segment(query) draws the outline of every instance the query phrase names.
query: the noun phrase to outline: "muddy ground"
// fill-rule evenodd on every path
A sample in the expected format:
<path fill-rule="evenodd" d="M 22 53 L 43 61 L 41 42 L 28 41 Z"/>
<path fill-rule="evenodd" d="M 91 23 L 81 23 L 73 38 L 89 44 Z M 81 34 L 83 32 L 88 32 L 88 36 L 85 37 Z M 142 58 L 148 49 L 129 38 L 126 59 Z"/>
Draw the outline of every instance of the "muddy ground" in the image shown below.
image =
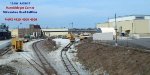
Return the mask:
<path fill-rule="evenodd" d="M 87 67 L 87 69 L 90 69 L 90 71 L 97 75 L 150 75 L 150 53 L 142 51 L 141 50 L 143 49 L 138 49 L 123 47 L 116 47 L 102 43 L 94 43 L 91 41 L 85 41 L 83 42 L 77 46 L 78 50 L 78 54 L 77 54 L 79 61 Z"/>
<path fill-rule="evenodd" d="M 53 51 L 57 49 L 59 47 L 56 46 L 56 42 L 49 38 L 49 39 L 44 40 L 39 43 L 38 42 L 38 47 L 43 50 L 47 52 Z"/>
<path fill-rule="evenodd" d="M 0 75 L 17 75 L 17 72 L 15 68 L 7 65 L 0 65 Z"/>

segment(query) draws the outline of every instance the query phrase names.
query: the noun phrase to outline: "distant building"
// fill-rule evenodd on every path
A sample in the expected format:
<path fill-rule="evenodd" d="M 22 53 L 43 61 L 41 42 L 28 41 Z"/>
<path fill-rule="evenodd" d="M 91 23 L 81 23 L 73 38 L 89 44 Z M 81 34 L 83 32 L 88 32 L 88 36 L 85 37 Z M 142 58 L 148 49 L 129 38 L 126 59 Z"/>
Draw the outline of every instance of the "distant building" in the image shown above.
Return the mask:
<path fill-rule="evenodd" d="M 113 35 L 116 35 L 115 29 L 112 27 L 102 27 L 98 28 L 101 30 L 101 33 L 113 33 Z"/>
<path fill-rule="evenodd" d="M 38 25 L 30 24 L 29 28 L 25 28 L 15 29 L 11 30 L 12 37 L 20 37 L 18 38 L 30 37 L 31 36 L 37 38 L 41 36 L 41 29 L 40 25 Z"/>
<path fill-rule="evenodd" d="M 42 29 L 43 35 L 47 37 L 58 36 L 66 36 L 68 33 L 69 29 L 65 28 L 50 28 L 48 29 Z"/>
<path fill-rule="evenodd" d="M 93 28 L 72 28 L 74 29 L 69 29 L 69 32 L 76 33 L 76 34 L 87 33 L 91 33 L 91 34 L 99 31 L 97 30 L 99 29 Z"/>
<path fill-rule="evenodd" d="M 0 32 L 7 32 L 8 30 L 8 25 L 7 27 L 5 23 L 2 23 L 0 26 Z"/>
<path fill-rule="evenodd" d="M 113 29 L 117 28 L 118 33 L 124 33 L 128 31 L 130 31 L 130 33 L 128 34 L 132 35 L 130 34 L 135 35 L 137 35 L 141 37 L 149 37 L 150 35 L 150 15 L 132 15 L 130 16 L 117 17 L 116 20 L 116 26 L 115 23 L 115 18 L 109 19 L 109 21 L 104 23 L 99 23 L 97 24 L 97 28 L 105 27 L 109 27 L 107 28 L 112 27 L 115 28 Z"/>
<path fill-rule="evenodd" d="M 0 40 L 9 39 L 11 38 L 11 34 L 9 30 L 8 31 L 8 26 L 4 23 L 3 22 L 0 26 Z"/>

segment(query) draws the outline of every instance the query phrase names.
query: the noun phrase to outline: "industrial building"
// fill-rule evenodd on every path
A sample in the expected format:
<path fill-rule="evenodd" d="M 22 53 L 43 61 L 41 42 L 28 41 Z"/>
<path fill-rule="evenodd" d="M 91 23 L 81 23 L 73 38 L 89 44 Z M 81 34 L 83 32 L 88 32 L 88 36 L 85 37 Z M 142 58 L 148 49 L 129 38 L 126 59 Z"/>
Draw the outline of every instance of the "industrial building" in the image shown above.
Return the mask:
<path fill-rule="evenodd" d="M 57 36 L 55 37 L 60 36 L 64 36 L 68 34 L 69 30 L 70 29 L 64 28 L 50 28 L 48 29 L 42 29 L 43 35 L 47 37 L 50 37 Z"/>
<path fill-rule="evenodd" d="M 0 40 L 10 39 L 11 38 L 11 34 L 9 30 L 8 31 L 8 26 L 5 25 L 7 24 L 2 23 L 0 26 Z"/>
<path fill-rule="evenodd" d="M 47 29 L 42 29 L 43 35 L 47 37 L 50 37 L 57 36 L 55 37 L 60 36 L 65 36 L 69 33 L 71 32 L 72 33 L 75 35 L 78 35 L 83 34 L 81 35 L 88 34 L 92 34 L 98 31 L 97 29 L 93 28 L 84 29 L 74 28 L 70 29 L 66 28 L 49 28 Z"/>
<path fill-rule="evenodd" d="M 120 33 L 127 33 L 125 32 L 129 31 L 129 35 L 132 36 L 147 37 L 149 37 L 150 35 L 150 15 L 132 15 L 128 16 L 116 17 L 116 19 L 114 18 L 108 20 L 108 22 L 103 23 L 99 23 L 97 24 L 97 28 L 102 28 L 106 27 L 104 28 L 110 28 L 108 27 L 112 28 L 112 26 L 115 30 L 117 27 L 117 32 Z"/>
<path fill-rule="evenodd" d="M 11 33 L 12 37 L 20 37 L 18 38 L 31 37 L 36 38 L 40 37 L 42 33 L 41 34 L 41 29 L 40 25 L 37 25 L 31 24 L 30 23 L 29 28 L 20 28 L 11 30 Z"/>

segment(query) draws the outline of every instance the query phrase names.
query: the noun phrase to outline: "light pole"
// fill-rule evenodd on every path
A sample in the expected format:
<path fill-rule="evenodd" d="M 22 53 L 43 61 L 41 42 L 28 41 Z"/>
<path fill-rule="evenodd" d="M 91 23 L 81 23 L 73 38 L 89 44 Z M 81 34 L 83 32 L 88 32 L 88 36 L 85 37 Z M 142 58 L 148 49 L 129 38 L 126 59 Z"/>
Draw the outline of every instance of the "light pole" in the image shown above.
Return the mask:
<path fill-rule="evenodd" d="M 132 23 L 132 40 L 133 38 L 133 21 Z"/>
<path fill-rule="evenodd" d="M 116 37 L 115 42 L 115 46 L 118 46 L 117 35 L 117 29 L 116 18 L 116 13 L 115 15 L 115 30 L 116 34 L 115 39 Z"/>
<path fill-rule="evenodd" d="M 72 30 L 73 28 L 73 22 L 71 24 L 72 26 Z"/>
<path fill-rule="evenodd" d="M 108 20 L 108 27 L 110 27 L 109 21 L 109 17 Z"/>

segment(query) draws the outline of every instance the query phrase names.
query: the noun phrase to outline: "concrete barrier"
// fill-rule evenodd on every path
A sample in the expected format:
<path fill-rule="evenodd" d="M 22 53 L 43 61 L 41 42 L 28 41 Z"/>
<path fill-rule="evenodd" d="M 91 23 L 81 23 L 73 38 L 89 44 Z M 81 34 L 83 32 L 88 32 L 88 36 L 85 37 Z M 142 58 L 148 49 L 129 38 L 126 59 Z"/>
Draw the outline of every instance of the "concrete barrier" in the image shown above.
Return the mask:
<path fill-rule="evenodd" d="M 109 32 L 111 33 L 97 33 L 93 34 L 93 40 L 113 40 L 113 33 Z"/>

